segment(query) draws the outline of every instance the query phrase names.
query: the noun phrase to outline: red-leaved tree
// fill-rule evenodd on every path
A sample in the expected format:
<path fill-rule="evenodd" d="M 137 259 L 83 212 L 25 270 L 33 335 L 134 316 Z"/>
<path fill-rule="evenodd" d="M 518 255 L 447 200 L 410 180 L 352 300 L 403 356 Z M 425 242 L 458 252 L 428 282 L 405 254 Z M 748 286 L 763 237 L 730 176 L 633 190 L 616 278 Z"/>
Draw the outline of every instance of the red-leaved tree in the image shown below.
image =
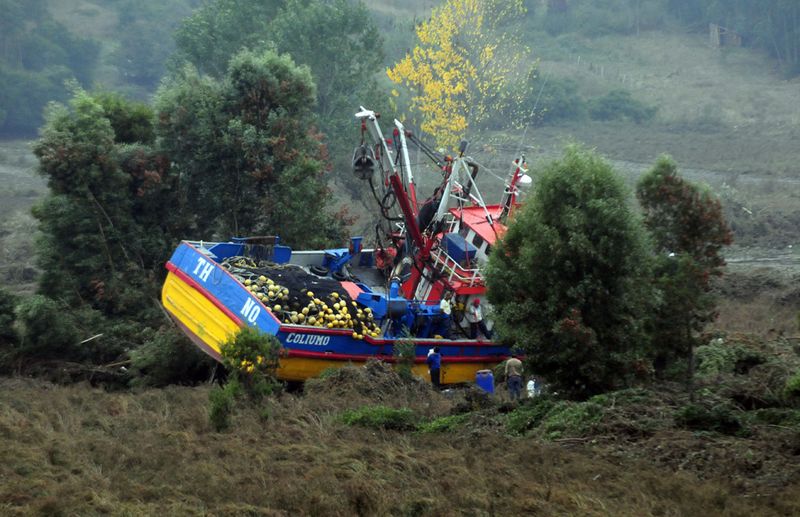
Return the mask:
<path fill-rule="evenodd" d="M 720 201 L 707 189 L 691 183 L 679 175 L 674 160 L 663 155 L 650 171 L 641 178 L 637 186 L 637 197 L 643 209 L 645 226 L 650 232 L 655 250 L 655 283 L 661 294 L 661 300 L 651 322 L 656 370 L 662 372 L 667 365 L 677 359 L 688 359 L 688 373 L 690 383 L 693 371 L 693 351 L 697 334 L 716 317 L 716 301 L 711 292 L 711 279 L 722 275 L 725 260 L 721 253 L 723 247 L 732 243 L 732 234 L 724 218 Z"/>

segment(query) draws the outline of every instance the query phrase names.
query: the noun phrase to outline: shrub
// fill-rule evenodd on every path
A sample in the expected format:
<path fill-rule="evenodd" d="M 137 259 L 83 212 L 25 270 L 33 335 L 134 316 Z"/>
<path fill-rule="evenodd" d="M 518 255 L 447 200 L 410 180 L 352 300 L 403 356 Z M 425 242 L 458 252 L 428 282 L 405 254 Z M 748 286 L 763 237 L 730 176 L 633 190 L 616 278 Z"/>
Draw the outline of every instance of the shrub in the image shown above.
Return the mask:
<path fill-rule="evenodd" d="M 395 344 L 393 351 L 394 358 L 396 359 L 396 369 L 401 378 L 409 381 L 412 377 L 412 369 L 415 357 L 415 345 L 413 341 L 402 340 Z"/>
<path fill-rule="evenodd" d="M 407 408 L 397 409 L 380 405 L 378 406 L 365 406 L 357 409 L 345 411 L 342 415 L 341 418 L 344 423 L 351 426 L 356 425 L 366 427 L 379 429 L 406 430 L 413 430 L 417 428 L 417 418 L 413 411 Z"/>
<path fill-rule="evenodd" d="M 786 380 L 784 391 L 785 397 L 791 400 L 796 400 L 800 401 L 800 370 L 799 370 Z"/>
<path fill-rule="evenodd" d="M 78 343 L 80 340 L 77 326 L 67 307 L 63 303 L 41 295 L 35 295 L 25 299 L 16 306 L 15 314 L 20 331 L 20 341 L 17 354 L 23 357 L 32 358 L 55 358 L 77 360 L 79 355 Z"/>
<path fill-rule="evenodd" d="M 604 96 L 596 99 L 589 100 L 589 111 L 590 117 L 594 120 L 608 121 L 613 120 L 629 120 L 639 123 L 651 120 L 656 115 L 657 107 L 651 107 L 633 98 L 630 93 L 624 90 L 613 90 Z"/>
<path fill-rule="evenodd" d="M 237 380 L 233 379 L 227 383 L 224 387 L 216 386 L 209 392 L 209 400 L 210 404 L 209 411 L 209 419 L 212 426 L 218 433 L 227 430 L 230 426 L 232 413 L 236 398 L 240 395 L 241 387 Z"/>
<path fill-rule="evenodd" d="M 800 426 L 800 410 L 775 408 L 767 408 L 749 412 L 748 415 L 755 423 L 783 426 Z"/>
<path fill-rule="evenodd" d="M 129 353 L 131 360 L 131 370 L 134 376 L 132 381 L 133 385 L 164 386 L 174 383 L 197 382 L 208 379 L 215 361 L 188 342 L 187 338 L 171 327 L 164 327 L 154 332 L 150 328 L 144 331 L 146 338 L 144 344 Z"/>
<path fill-rule="evenodd" d="M 278 366 L 281 349 L 280 343 L 274 336 L 268 335 L 253 327 L 245 326 L 228 341 L 221 346 L 221 352 L 223 363 L 230 373 L 232 378 L 236 379 L 241 385 L 243 393 L 253 400 L 258 400 L 275 392 L 280 386 L 275 376 Z"/>
<path fill-rule="evenodd" d="M 551 410 L 555 407 L 556 403 L 548 397 L 543 396 L 539 396 L 519 407 L 507 415 L 506 426 L 507 430 L 511 433 L 521 435 L 539 426 Z"/>
<path fill-rule="evenodd" d="M 17 297 L 3 288 L 0 288 L 0 346 L 16 343 L 17 336 L 13 326 L 15 319 L 14 309 L 17 302 Z"/>
<path fill-rule="evenodd" d="M 730 343 L 720 337 L 712 340 L 706 345 L 699 346 L 695 351 L 696 373 L 700 376 L 717 376 L 721 374 L 747 374 L 754 367 L 766 363 L 767 359 L 761 351 L 755 350 L 744 343 Z"/>
<path fill-rule="evenodd" d="M 590 432 L 595 425 L 603 418 L 604 410 L 602 406 L 593 402 L 584 402 L 578 403 L 562 401 L 555 404 L 553 408 L 548 412 L 541 424 L 541 431 L 546 438 L 555 439 L 565 436 L 582 436 Z"/>
<path fill-rule="evenodd" d="M 230 417 L 237 402 L 244 397 L 251 403 L 258 403 L 265 397 L 276 392 L 280 386 L 275 376 L 281 349 L 280 343 L 274 336 L 268 335 L 255 328 L 246 326 L 221 346 L 222 361 L 228 372 L 228 379 L 223 388 L 214 388 L 209 395 L 209 419 L 213 428 L 219 431 L 227 429 L 230 425 Z M 262 408 L 259 414 L 262 419 L 268 418 L 268 411 Z"/>
<path fill-rule="evenodd" d="M 468 414 L 460 414 L 458 415 L 452 415 L 438 418 L 429 422 L 425 423 L 419 425 L 419 431 L 422 433 L 433 433 L 450 432 L 454 430 L 468 420 Z"/>
<path fill-rule="evenodd" d="M 732 373 L 736 362 L 736 351 L 733 347 L 726 345 L 721 338 L 713 339 L 709 344 L 697 347 L 695 354 L 695 367 L 697 375 L 701 377 L 717 375 L 724 373 Z"/>
<path fill-rule="evenodd" d="M 587 102 L 578 94 L 578 84 L 571 79 L 550 78 L 543 89 L 538 80 L 532 82 L 527 110 L 532 112 L 536 106 L 534 115 L 537 123 L 544 124 L 564 120 L 581 120 L 587 118 Z"/>
<path fill-rule="evenodd" d="M 710 409 L 698 404 L 689 404 L 680 409 L 676 413 L 675 418 L 676 424 L 680 427 L 684 427 L 693 430 L 711 431 L 730 435 L 742 433 L 745 430 L 740 415 L 733 409 L 726 405 L 720 404 L 716 405 Z"/>

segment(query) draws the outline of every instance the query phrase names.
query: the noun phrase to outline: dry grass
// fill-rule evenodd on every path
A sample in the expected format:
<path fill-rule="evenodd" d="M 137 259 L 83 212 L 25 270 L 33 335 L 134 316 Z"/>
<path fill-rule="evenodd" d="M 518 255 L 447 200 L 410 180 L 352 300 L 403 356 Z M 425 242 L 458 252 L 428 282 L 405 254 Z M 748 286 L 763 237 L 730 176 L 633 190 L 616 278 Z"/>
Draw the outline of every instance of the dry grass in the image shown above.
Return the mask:
<path fill-rule="evenodd" d="M 800 308 L 800 262 L 790 262 L 786 261 L 754 267 L 753 263 L 734 263 L 728 265 L 726 273 L 718 283 L 716 289 L 720 296 L 719 307 L 719 316 L 713 327 L 730 332 L 742 332 L 761 336 L 772 337 L 780 335 L 791 336 L 800 334 L 798 318 Z"/>
<path fill-rule="evenodd" d="M 260 418 L 255 410 L 242 410 L 234 417 L 234 431 L 222 434 L 212 432 L 207 417 L 208 387 L 167 389 L 132 393 L 109 393 L 84 386 L 59 386 L 23 379 L 1 379 L 0 384 L 0 479 L 0 513 L 7 515 L 199 515 L 639 515 L 779 515 L 800 511 L 797 485 L 787 485 L 779 499 L 741 492 L 723 480 L 700 481 L 693 475 L 618 456 L 611 461 L 591 448 L 542 443 L 529 438 L 511 438 L 488 428 L 472 427 L 455 434 L 416 434 L 347 427 L 336 417 L 344 407 L 381 400 L 376 393 L 355 393 L 352 399 L 342 391 L 345 381 L 317 387 L 305 396 L 285 395 L 268 403 L 269 419 Z M 434 406 L 440 412 L 453 403 L 424 385 L 403 388 L 418 395 L 410 407 L 422 413 Z"/>

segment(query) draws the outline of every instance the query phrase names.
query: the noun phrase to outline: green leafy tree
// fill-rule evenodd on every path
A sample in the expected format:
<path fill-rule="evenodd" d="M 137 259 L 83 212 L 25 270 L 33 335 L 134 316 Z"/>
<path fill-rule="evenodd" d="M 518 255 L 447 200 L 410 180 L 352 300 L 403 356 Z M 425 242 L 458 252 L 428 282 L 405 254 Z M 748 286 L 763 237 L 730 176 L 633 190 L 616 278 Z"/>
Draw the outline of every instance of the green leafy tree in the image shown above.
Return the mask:
<path fill-rule="evenodd" d="M 119 74 L 128 83 L 150 90 L 155 89 L 166 71 L 166 63 L 175 50 L 175 40 L 172 36 L 180 22 L 191 14 L 193 0 L 173 0 L 169 2 L 158 0 L 120 0 L 113 5 L 119 14 L 116 36 L 119 45 L 111 56 Z"/>
<path fill-rule="evenodd" d="M 517 214 L 491 255 L 487 273 L 488 297 L 494 307 L 500 336 L 525 350 L 529 362 L 559 390 L 576 397 L 583 397 L 620 386 L 639 370 L 641 355 L 647 342 L 643 327 L 650 296 L 647 245 L 641 225 L 629 207 L 628 192 L 608 164 L 592 152 L 570 145 L 562 159 L 551 163 L 538 172 L 536 191 Z"/>
<path fill-rule="evenodd" d="M 17 333 L 14 326 L 15 318 L 15 307 L 17 303 L 17 297 L 5 289 L 0 288 L 0 370 L 4 369 L 10 361 L 13 349 L 17 343 L 18 339 Z"/>
<path fill-rule="evenodd" d="M 205 4 L 182 22 L 175 34 L 177 53 L 175 61 L 179 65 L 187 61 L 195 66 L 199 72 L 217 78 L 222 78 L 226 73 L 230 58 L 244 48 L 251 49 L 269 40 L 269 24 L 286 0 L 214 0 Z"/>
<path fill-rule="evenodd" d="M 354 131 L 352 125 L 353 115 L 360 105 L 379 110 L 388 104 L 388 97 L 378 85 L 377 78 L 383 67 L 383 39 L 363 3 L 344 0 L 274 0 L 263 2 L 236 0 L 216 0 L 207 4 L 185 20 L 176 35 L 177 51 L 173 62 L 179 65 L 188 61 L 201 73 L 220 79 L 226 74 L 230 58 L 242 49 L 271 49 L 291 55 L 296 65 L 307 65 L 317 87 L 313 109 L 331 157 L 334 171 L 349 171 Z M 363 194 L 363 189 L 350 174 L 336 174 L 337 178 L 355 198 Z"/>
<path fill-rule="evenodd" d="M 732 242 L 732 234 L 724 218 L 720 202 L 712 193 L 689 182 L 679 175 L 675 161 L 663 155 L 653 168 L 638 181 L 637 196 L 644 212 L 645 224 L 651 235 L 656 256 L 655 269 L 655 282 L 662 295 L 662 302 L 654 313 L 652 324 L 657 369 L 661 370 L 675 358 L 689 359 L 691 376 L 692 355 L 697 333 L 716 317 L 716 301 L 711 291 L 711 278 L 721 276 L 725 263 L 721 250 Z"/>
<path fill-rule="evenodd" d="M 198 237 L 206 238 L 253 234 L 280 234 L 287 243 L 296 246 L 319 246 L 342 237 L 343 220 L 325 212 L 330 196 L 324 180 L 326 166 L 325 149 L 313 127 L 314 118 L 311 109 L 314 103 L 315 87 L 308 69 L 296 66 L 288 55 L 280 56 L 272 51 L 242 51 L 231 60 L 227 76 L 222 81 L 202 76 L 188 67 L 182 75 L 160 90 L 156 101 L 159 122 L 158 133 L 164 150 L 171 158 L 181 176 L 181 206 L 194 223 Z"/>
<path fill-rule="evenodd" d="M 0 19 L 0 133 L 16 135 L 32 134 L 41 125 L 43 107 L 52 100 L 64 101 L 70 96 L 65 84 L 68 80 L 76 80 L 85 85 L 91 83 L 100 48 L 97 42 L 75 36 L 51 16 L 46 2 L 42 0 L 0 0 L 0 12 L 4 13 Z"/>
<path fill-rule="evenodd" d="M 143 144 L 131 144 L 135 139 L 152 139 L 152 129 L 147 127 L 153 115 L 145 106 L 108 94 L 96 97 L 78 90 L 69 107 L 56 106 L 51 109 L 41 137 L 33 147 L 39 162 L 39 172 L 47 178 L 50 193 L 33 211 L 40 224 L 41 233 L 37 245 L 37 259 L 43 271 L 40 283 L 40 292 L 73 304 L 86 304 L 107 314 L 135 314 L 144 308 L 154 310 L 147 297 L 154 296 L 158 278 L 150 273 L 155 270 L 160 271 L 171 245 L 169 234 L 171 215 L 169 203 L 164 203 L 172 187 L 168 161 Z M 117 142 L 117 132 L 123 141 Z"/>
<path fill-rule="evenodd" d="M 182 227 L 172 209 L 175 176 L 171 175 L 170 161 L 153 149 L 153 112 L 145 105 L 128 101 L 111 93 L 93 95 L 78 89 L 69 106 L 52 105 L 33 151 L 39 160 L 39 171 L 47 180 L 51 192 L 32 210 L 39 223 L 40 233 L 36 243 L 37 261 L 42 271 L 39 282 L 39 296 L 18 311 L 22 341 L 20 351 L 23 355 L 103 363 L 115 360 L 122 354 L 152 340 L 161 343 L 151 330 L 164 324 L 163 315 L 157 305 L 158 290 L 164 275 L 163 265 L 173 246 L 173 235 L 180 235 Z M 53 333 L 70 339 L 52 338 Z M 48 322 L 40 331 L 39 321 Z"/>

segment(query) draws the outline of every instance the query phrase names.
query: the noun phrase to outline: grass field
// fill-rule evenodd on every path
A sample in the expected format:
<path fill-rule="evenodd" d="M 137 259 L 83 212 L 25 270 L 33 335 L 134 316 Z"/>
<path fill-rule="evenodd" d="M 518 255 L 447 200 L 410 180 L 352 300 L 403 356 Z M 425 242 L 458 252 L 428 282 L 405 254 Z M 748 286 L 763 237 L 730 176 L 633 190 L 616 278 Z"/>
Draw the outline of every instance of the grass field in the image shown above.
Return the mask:
<path fill-rule="evenodd" d="M 0 379 L 0 480 L 0 511 L 5 515 L 392 515 L 586 515 L 645 516 L 714 515 L 759 516 L 796 514 L 800 509 L 800 476 L 777 440 L 770 446 L 757 440 L 671 430 L 639 438 L 622 434 L 548 441 L 532 436 L 513 436 L 505 430 L 502 402 L 473 413 L 465 425 L 445 433 L 426 433 L 344 425 L 340 417 L 344 411 L 372 404 L 409 408 L 426 419 L 445 415 L 464 399 L 461 394 L 448 398 L 423 383 L 400 383 L 395 374 L 374 371 L 367 376 L 354 371 L 312 386 L 305 395 L 283 395 L 259 409 L 241 409 L 234 416 L 234 431 L 215 433 L 207 421 L 208 387 L 178 387 L 129 393 L 110 393 L 84 385 L 60 386 L 24 379 Z"/>

